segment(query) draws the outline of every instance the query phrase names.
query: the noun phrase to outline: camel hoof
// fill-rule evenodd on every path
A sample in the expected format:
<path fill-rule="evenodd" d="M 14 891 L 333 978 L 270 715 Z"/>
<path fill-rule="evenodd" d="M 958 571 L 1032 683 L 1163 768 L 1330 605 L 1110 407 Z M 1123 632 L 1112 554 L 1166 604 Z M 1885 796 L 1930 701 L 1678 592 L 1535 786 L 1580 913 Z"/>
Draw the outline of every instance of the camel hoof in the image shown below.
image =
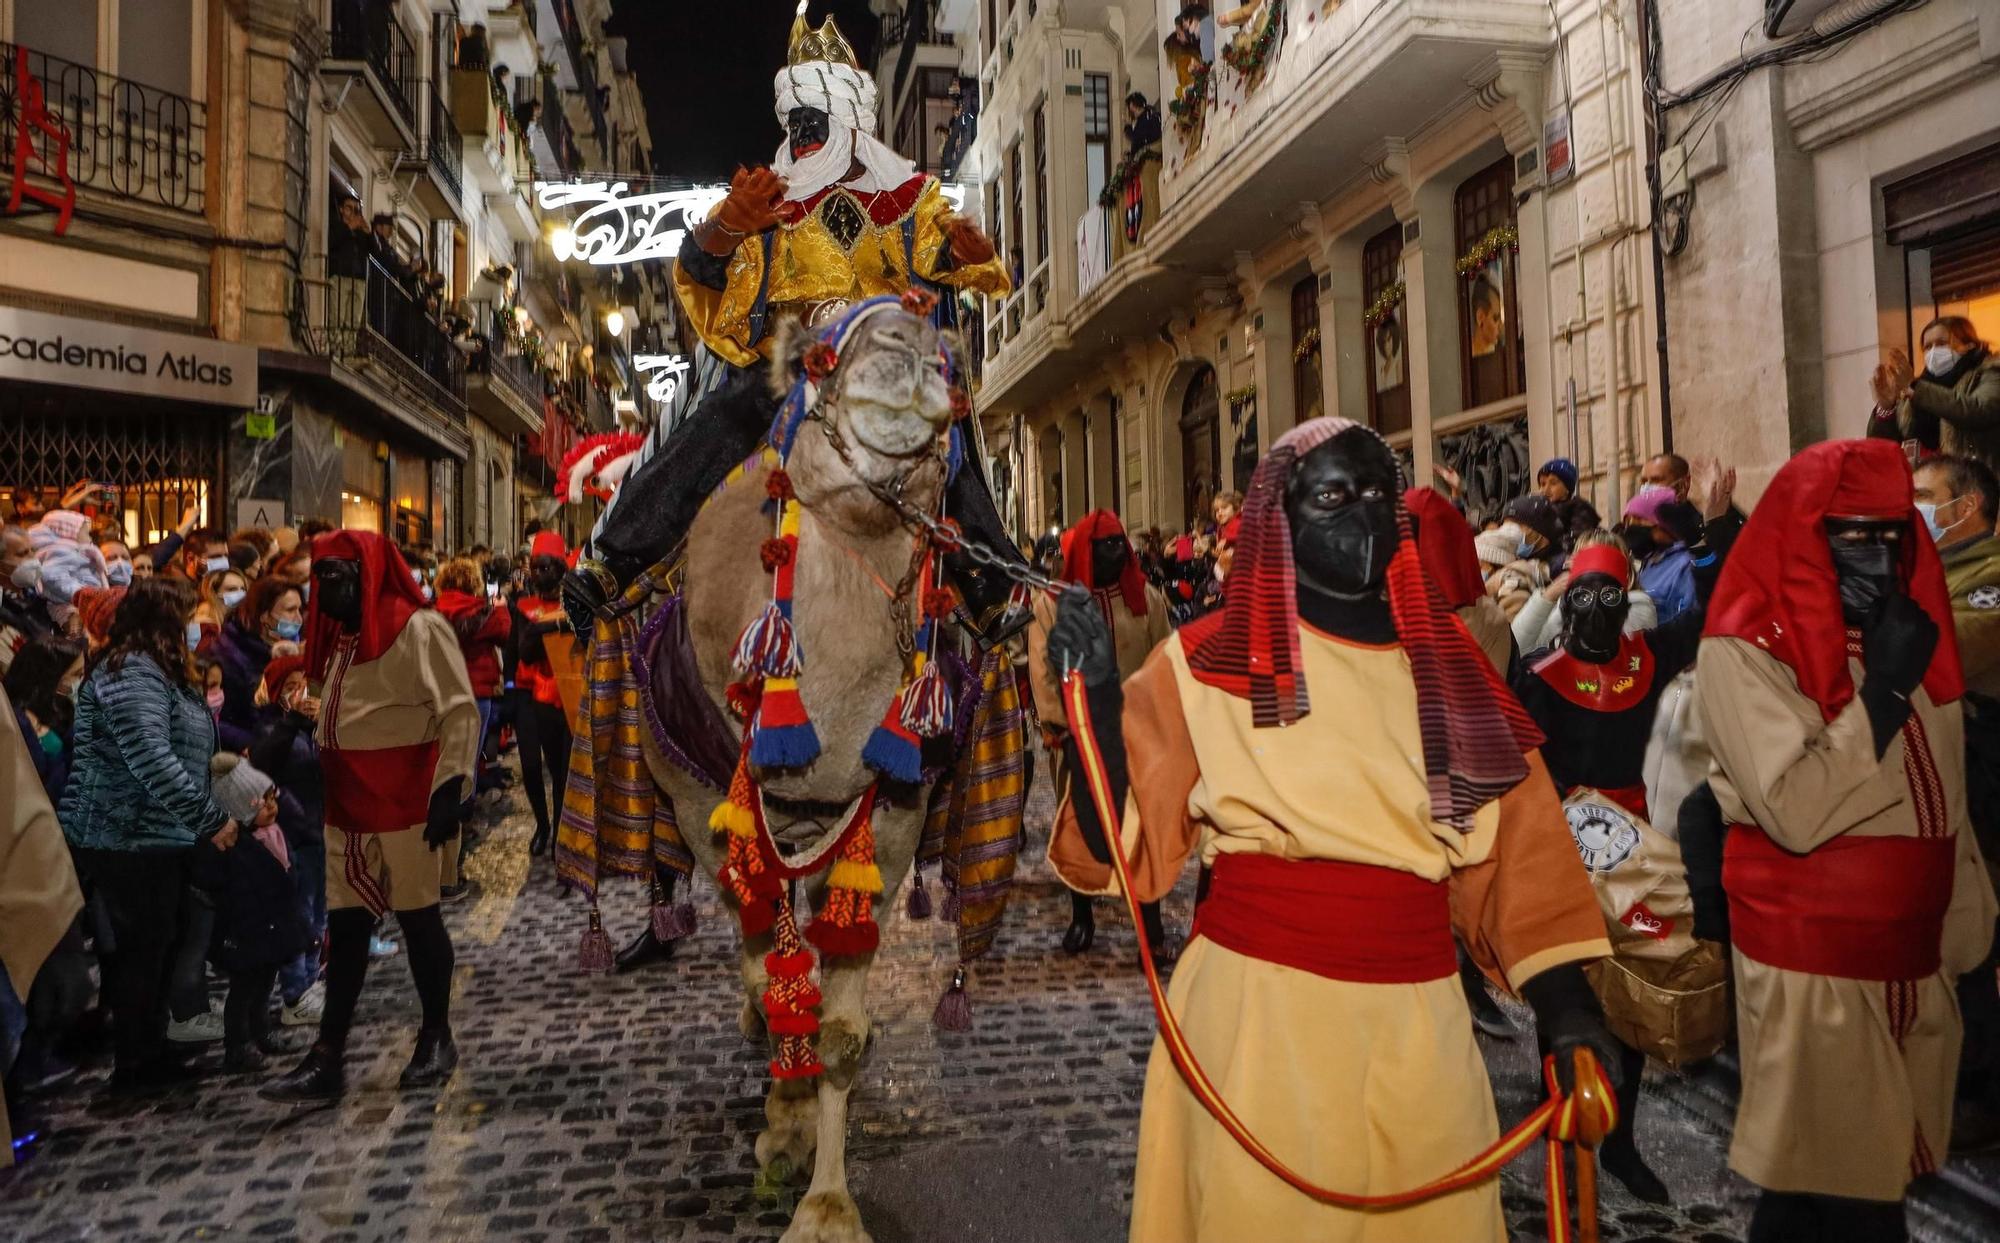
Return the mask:
<path fill-rule="evenodd" d="M 794 1185 L 806 1173 L 794 1165 L 790 1157 L 781 1153 L 760 1169 L 753 1183 L 753 1197 L 764 1207 L 790 1208 L 796 1200 L 797 1190 Z"/>
<path fill-rule="evenodd" d="M 872 1243 L 872 1238 L 863 1228 L 858 1210 L 852 1198 L 844 1192 L 819 1192 L 808 1196 L 800 1205 L 780 1243 Z"/>
<path fill-rule="evenodd" d="M 753 1003 L 746 1001 L 739 1015 L 739 1027 L 746 1040 L 757 1041 L 765 1039 L 767 1034 L 766 1023 L 761 1010 Z"/>

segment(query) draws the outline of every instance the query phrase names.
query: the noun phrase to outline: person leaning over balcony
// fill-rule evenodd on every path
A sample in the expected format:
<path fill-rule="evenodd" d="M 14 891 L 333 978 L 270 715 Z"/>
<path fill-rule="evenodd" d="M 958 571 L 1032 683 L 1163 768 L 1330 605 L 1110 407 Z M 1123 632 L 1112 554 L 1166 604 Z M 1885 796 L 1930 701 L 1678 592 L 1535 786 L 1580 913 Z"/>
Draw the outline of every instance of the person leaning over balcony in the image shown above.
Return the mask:
<path fill-rule="evenodd" d="M 332 293 L 330 320 L 345 342 L 351 344 L 352 334 L 361 321 L 368 265 L 374 246 L 359 199 L 350 195 L 342 199 L 337 208 L 337 219 L 328 240 L 327 271 Z"/>
<path fill-rule="evenodd" d="M 1124 130 L 1128 155 L 1160 143 L 1162 135 L 1161 119 L 1158 108 L 1152 105 L 1143 93 L 1134 90 L 1125 99 L 1127 120 Z"/>
<path fill-rule="evenodd" d="M 1979 336 L 1973 321 L 1961 316 L 1942 316 L 1930 322 L 1920 335 L 1925 370 L 1917 375 L 1906 352 L 1892 348 L 1870 378 L 1876 405 L 1868 426 L 1868 436 L 1916 443 L 1923 456 L 1942 451 L 1976 457 L 1990 464 L 2000 461 L 2000 360 Z"/>

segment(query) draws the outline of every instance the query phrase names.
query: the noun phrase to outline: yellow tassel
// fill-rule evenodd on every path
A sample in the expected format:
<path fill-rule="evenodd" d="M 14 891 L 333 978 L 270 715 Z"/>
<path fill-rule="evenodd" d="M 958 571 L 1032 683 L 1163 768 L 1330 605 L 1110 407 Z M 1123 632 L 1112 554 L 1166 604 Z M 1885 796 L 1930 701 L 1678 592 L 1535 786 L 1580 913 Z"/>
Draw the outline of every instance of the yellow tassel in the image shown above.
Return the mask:
<path fill-rule="evenodd" d="M 716 807 L 710 818 L 709 825 L 712 831 L 718 833 L 726 832 L 738 837 L 751 838 L 755 833 L 754 819 L 748 806 L 726 801 Z"/>
<path fill-rule="evenodd" d="M 879 894 L 883 891 L 883 880 L 878 866 L 872 862 L 863 863 L 846 859 L 836 860 L 829 873 L 828 882 L 830 887 L 847 889 L 862 893 Z"/>

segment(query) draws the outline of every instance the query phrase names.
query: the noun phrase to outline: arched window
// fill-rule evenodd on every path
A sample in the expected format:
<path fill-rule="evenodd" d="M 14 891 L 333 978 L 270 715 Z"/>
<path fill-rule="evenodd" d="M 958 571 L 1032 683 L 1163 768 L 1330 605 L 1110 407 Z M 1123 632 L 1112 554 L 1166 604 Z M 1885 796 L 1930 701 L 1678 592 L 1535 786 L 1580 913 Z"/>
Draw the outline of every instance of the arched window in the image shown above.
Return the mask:
<path fill-rule="evenodd" d="M 1461 265 L 1471 256 L 1477 264 L 1459 274 L 1460 338 L 1464 405 L 1467 410 L 1524 393 L 1524 351 L 1518 316 L 1518 256 L 1513 238 L 1516 223 L 1511 156 L 1504 156 L 1460 185 L 1455 197 L 1455 239 Z"/>
<path fill-rule="evenodd" d="M 1184 506 L 1187 520 L 1195 524 L 1207 517 L 1219 485 L 1221 465 L 1221 440 L 1219 424 L 1219 390 L 1216 374 L 1211 366 L 1203 365 L 1190 380 L 1183 400 L 1180 418 Z"/>
<path fill-rule="evenodd" d="M 1402 223 L 1394 223 L 1365 242 L 1362 257 L 1368 406 L 1370 423 L 1380 434 L 1389 435 L 1409 431 L 1411 424 L 1410 387 L 1408 381 L 1406 299 L 1394 293 L 1401 277 Z"/>

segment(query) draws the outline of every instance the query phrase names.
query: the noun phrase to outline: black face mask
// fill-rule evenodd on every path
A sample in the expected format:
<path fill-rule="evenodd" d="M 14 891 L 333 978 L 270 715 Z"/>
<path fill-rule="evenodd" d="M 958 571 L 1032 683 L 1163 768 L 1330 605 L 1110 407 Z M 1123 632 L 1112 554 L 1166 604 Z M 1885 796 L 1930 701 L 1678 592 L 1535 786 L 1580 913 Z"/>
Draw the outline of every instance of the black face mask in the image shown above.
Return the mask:
<path fill-rule="evenodd" d="M 362 607 L 361 568 L 358 562 L 341 559 L 315 559 L 312 568 L 314 583 L 313 597 L 321 612 L 350 629 L 356 628 L 360 625 Z"/>
<path fill-rule="evenodd" d="M 1297 586 L 1345 600 L 1379 595 L 1399 540 L 1395 504 L 1398 482 L 1396 463 L 1387 446 L 1370 433 L 1353 429 L 1301 457 L 1286 488 L 1285 507 L 1291 530 Z"/>
<path fill-rule="evenodd" d="M 1879 543 L 1857 543 L 1836 539 L 1831 541 L 1832 558 L 1838 581 L 1843 617 L 1850 626 L 1863 623 L 1877 602 L 1900 591 L 1899 550 L 1895 545 Z"/>
<path fill-rule="evenodd" d="M 1101 590 L 1117 585 L 1130 559 L 1130 547 L 1124 536 L 1111 536 L 1092 540 L 1092 588 Z"/>
<path fill-rule="evenodd" d="M 800 158 L 814 148 L 822 146 L 828 141 L 830 130 L 830 116 L 825 112 L 815 108 L 801 106 L 789 112 L 786 119 L 790 153 L 794 159 Z"/>
<path fill-rule="evenodd" d="M 1629 608 L 1629 598 L 1610 575 L 1592 572 L 1574 579 L 1562 601 L 1563 631 L 1562 644 L 1565 650 L 1578 659 L 1594 664 L 1605 664 L 1616 657 Z M 1607 597 L 1615 597 L 1615 603 L 1606 603 Z"/>

